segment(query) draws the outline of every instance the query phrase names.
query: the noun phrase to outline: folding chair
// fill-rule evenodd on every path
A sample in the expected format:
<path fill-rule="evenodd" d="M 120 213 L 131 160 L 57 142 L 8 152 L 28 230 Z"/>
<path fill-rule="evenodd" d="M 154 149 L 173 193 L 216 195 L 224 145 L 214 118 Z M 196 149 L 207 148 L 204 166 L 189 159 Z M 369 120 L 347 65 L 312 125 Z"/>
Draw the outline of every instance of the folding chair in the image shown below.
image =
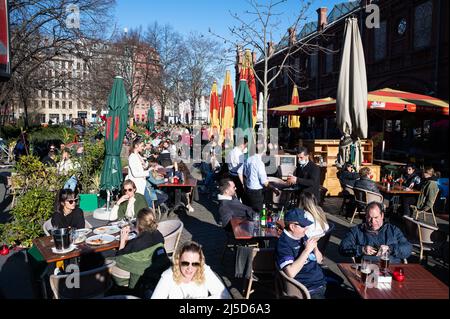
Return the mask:
<path fill-rule="evenodd" d="M 355 214 L 365 214 L 365 209 L 367 205 L 368 204 L 374 201 L 378 202 L 382 204 L 383 204 L 383 196 L 380 194 L 375 193 L 364 189 L 358 188 L 354 188 L 353 190 L 355 195 L 355 199 L 356 205 L 350 224 L 352 224 L 355 216 L 357 215 Z"/>

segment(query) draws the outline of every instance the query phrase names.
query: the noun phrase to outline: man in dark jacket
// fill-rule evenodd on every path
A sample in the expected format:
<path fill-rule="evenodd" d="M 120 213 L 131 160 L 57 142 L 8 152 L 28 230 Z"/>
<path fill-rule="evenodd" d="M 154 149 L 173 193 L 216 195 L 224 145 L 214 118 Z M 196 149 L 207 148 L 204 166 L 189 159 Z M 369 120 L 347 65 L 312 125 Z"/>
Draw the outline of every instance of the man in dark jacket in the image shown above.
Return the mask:
<path fill-rule="evenodd" d="M 354 173 L 353 166 L 351 163 L 345 163 L 342 169 L 338 174 L 338 177 L 342 188 L 344 189 L 345 185 L 354 186 L 356 180 L 360 178 L 359 174 L 355 172 Z"/>
<path fill-rule="evenodd" d="M 359 170 L 360 178 L 361 179 L 356 180 L 354 184 L 354 187 L 370 191 L 375 193 L 380 194 L 380 192 L 375 183 L 371 178 L 371 171 L 369 167 L 364 167 Z"/>
<path fill-rule="evenodd" d="M 308 192 L 314 195 L 319 202 L 320 200 L 320 167 L 313 162 L 309 160 L 309 153 L 308 149 L 304 147 L 300 147 L 297 152 L 298 162 L 296 170 L 293 176 L 288 176 L 288 183 L 291 185 L 297 185 L 301 191 Z"/>
<path fill-rule="evenodd" d="M 220 194 L 218 196 L 220 203 L 219 210 L 219 214 L 221 218 L 222 223 L 222 227 L 227 231 L 232 231 L 230 222 L 233 217 L 242 217 L 247 219 L 252 220 L 255 213 L 252 208 L 241 203 L 236 197 L 236 187 L 234 183 L 231 179 L 226 178 L 226 179 L 221 180 L 219 187 Z"/>
<path fill-rule="evenodd" d="M 350 257 L 354 257 L 359 260 L 364 256 L 375 261 L 379 261 L 381 252 L 389 249 L 391 264 L 400 263 L 402 259 L 410 257 L 412 246 L 405 237 L 399 228 L 388 223 L 384 223 L 384 213 L 382 204 L 377 202 L 373 202 L 367 205 L 366 212 L 366 222 L 351 228 L 341 242 L 339 248 L 340 254 Z"/>

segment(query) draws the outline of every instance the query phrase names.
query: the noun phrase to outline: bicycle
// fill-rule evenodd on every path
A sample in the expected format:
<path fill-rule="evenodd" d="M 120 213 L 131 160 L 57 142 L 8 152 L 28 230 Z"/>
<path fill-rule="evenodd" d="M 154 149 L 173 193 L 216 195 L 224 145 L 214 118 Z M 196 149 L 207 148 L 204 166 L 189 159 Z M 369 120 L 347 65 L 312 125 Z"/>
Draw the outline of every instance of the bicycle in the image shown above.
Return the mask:
<path fill-rule="evenodd" d="M 1 138 L 0 139 L 0 164 L 11 164 L 12 160 L 12 154 L 9 149 L 8 146 L 5 141 Z"/>

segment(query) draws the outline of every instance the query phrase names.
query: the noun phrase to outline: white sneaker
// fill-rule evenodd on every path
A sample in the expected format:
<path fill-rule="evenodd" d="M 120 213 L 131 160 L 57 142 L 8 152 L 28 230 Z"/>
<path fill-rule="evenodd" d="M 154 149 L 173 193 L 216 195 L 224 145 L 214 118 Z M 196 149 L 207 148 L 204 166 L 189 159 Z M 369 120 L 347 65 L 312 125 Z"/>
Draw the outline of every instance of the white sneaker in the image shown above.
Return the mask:
<path fill-rule="evenodd" d="M 190 212 L 194 212 L 194 209 L 190 204 L 185 207 L 188 208 L 189 213 Z"/>

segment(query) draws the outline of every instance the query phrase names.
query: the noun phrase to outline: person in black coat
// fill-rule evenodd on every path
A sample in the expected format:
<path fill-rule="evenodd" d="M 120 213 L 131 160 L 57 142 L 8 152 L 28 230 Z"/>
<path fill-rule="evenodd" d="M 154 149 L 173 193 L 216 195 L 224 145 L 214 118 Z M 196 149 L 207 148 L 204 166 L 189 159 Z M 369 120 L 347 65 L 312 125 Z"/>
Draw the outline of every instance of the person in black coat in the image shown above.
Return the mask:
<path fill-rule="evenodd" d="M 345 163 L 342 169 L 338 174 L 338 177 L 342 188 L 345 189 L 345 185 L 354 186 L 356 180 L 360 178 L 360 175 L 356 172 L 354 172 L 352 163 Z"/>
<path fill-rule="evenodd" d="M 288 183 L 291 185 L 297 185 L 302 192 L 308 192 L 312 194 L 319 200 L 321 199 L 320 192 L 320 167 L 313 162 L 309 160 L 309 153 L 308 149 L 304 147 L 300 147 L 297 151 L 298 162 L 296 170 L 293 176 L 288 176 Z"/>
<path fill-rule="evenodd" d="M 232 231 L 230 222 L 233 217 L 242 217 L 247 219 L 252 220 L 255 213 L 252 208 L 243 204 L 237 199 L 236 194 L 236 187 L 234 183 L 231 179 L 227 178 L 220 181 L 219 189 L 220 193 L 218 196 L 220 203 L 219 210 L 219 214 L 221 218 L 222 223 L 222 227 L 227 231 Z"/>
<path fill-rule="evenodd" d="M 55 211 L 51 219 L 51 223 L 54 228 L 66 228 L 70 227 L 74 228 L 79 229 L 85 228 L 85 221 L 83 212 L 77 205 L 77 200 L 75 196 L 75 192 L 70 189 L 63 189 L 59 191 L 58 197 L 55 204 Z"/>
<path fill-rule="evenodd" d="M 375 183 L 371 178 L 371 171 L 369 167 L 364 167 L 359 170 L 360 178 L 361 179 L 356 180 L 354 184 L 354 187 L 374 192 L 375 193 L 380 194 L 380 192 Z"/>

